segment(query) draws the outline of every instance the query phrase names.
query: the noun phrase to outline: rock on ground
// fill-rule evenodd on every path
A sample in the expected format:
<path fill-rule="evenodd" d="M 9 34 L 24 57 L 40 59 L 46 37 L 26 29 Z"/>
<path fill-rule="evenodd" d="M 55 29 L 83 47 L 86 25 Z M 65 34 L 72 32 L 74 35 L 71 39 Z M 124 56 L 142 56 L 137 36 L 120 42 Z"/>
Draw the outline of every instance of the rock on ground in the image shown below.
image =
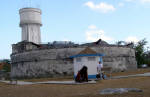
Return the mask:
<path fill-rule="evenodd" d="M 108 88 L 106 89 L 105 89 L 101 91 L 100 90 L 100 94 L 120 94 L 130 92 L 142 92 L 142 90 L 141 89 L 133 88 Z"/>

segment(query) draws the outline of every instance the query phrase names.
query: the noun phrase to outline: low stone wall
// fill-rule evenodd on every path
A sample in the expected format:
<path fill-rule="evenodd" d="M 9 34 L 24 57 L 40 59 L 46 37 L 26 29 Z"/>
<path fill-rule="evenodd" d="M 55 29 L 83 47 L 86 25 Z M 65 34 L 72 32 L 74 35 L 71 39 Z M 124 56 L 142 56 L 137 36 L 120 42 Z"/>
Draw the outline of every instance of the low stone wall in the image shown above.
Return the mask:
<path fill-rule="evenodd" d="M 21 53 L 16 53 L 11 55 L 12 63 L 11 77 L 18 77 L 20 78 L 25 77 L 46 77 L 51 76 L 49 77 L 56 76 L 73 75 L 73 60 L 68 57 L 77 54 L 81 51 L 85 49 L 85 47 L 77 47 L 75 48 L 71 48 L 53 49 L 33 50 L 32 52 L 32 50 Z M 97 46 L 93 47 L 90 47 L 98 53 L 102 53 L 106 55 L 103 58 L 105 68 L 106 67 L 112 67 L 113 71 L 128 70 L 136 69 L 137 67 L 135 57 L 135 53 L 134 49 L 129 48 L 125 47 L 106 47 Z"/>

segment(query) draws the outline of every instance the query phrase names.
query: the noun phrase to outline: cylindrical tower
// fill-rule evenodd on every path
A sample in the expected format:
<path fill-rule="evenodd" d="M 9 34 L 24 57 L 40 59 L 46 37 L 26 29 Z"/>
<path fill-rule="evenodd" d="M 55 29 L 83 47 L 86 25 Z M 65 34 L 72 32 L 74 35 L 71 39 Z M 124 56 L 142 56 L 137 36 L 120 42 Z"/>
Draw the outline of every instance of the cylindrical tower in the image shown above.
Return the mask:
<path fill-rule="evenodd" d="M 22 41 L 24 41 L 24 40 L 29 42 L 33 42 L 37 44 L 40 44 L 41 42 L 41 35 L 40 26 L 42 26 L 41 19 L 41 10 L 36 8 L 24 8 L 19 10 L 20 18 L 20 26 L 22 29 Z"/>

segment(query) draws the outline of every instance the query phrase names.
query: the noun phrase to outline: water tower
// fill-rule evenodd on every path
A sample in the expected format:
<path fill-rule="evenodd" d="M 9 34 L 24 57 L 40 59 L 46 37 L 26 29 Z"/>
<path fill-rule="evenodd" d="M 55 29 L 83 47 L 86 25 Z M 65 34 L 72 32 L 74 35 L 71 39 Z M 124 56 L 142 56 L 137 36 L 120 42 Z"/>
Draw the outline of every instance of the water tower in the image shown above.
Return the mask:
<path fill-rule="evenodd" d="M 19 10 L 20 18 L 20 26 L 22 30 L 22 41 L 26 41 L 31 42 L 38 44 L 42 43 L 41 42 L 41 34 L 40 27 L 42 26 L 41 17 L 41 10 L 37 8 L 23 8 Z"/>

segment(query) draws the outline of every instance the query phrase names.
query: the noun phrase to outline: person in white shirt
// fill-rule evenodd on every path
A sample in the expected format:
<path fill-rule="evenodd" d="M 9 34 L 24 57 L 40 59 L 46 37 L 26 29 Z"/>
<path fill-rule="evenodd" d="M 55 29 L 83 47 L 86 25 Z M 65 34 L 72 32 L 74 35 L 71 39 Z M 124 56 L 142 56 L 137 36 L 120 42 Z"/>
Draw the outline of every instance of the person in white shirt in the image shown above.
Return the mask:
<path fill-rule="evenodd" d="M 100 77 L 101 80 L 102 78 L 102 73 L 101 68 L 103 68 L 103 66 L 102 62 L 99 61 L 99 63 L 97 67 L 97 71 Z"/>

